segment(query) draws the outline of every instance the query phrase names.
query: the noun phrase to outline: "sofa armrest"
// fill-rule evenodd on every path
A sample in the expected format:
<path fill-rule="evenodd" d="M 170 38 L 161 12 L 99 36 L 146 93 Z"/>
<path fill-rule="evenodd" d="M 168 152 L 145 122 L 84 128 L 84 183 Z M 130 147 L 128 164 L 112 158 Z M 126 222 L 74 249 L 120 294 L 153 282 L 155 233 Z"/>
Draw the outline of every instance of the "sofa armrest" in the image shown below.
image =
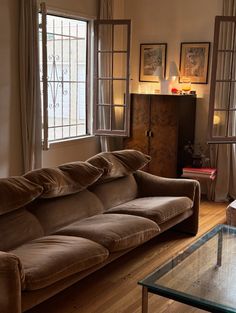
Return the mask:
<path fill-rule="evenodd" d="M 184 196 L 189 197 L 192 201 L 194 199 L 196 188 L 200 188 L 198 181 L 190 179 L 185 179 L 167 178 L 156 176 L 142 171 L 138 171 L 134 173 L 134 174 L 138 187 L 139 197 L 158 196 Z"/>
<path fill-rule="evenodd" d="M 176 196 L 189 197 L 193 202 L 193 208 L 192 206 L 193 213 L 191 216 L 179 224 L 176 228 L 184 232 L 190 233 L 194 235 L 197 233 L 199 224 L 199 218 L 200 196 L 200 185 L 198 181 L 190 179 L 184 179 L 166 178 L 157 176 L 141 171 L 136 171 L 134 174 L 138 187 L 139 197 L 160 196 Z"/>
<path fill-rule="evenodd" d="M 13 254 L 0 251 L 0 312 L 9 313 L 21 313 L 21 286 L 24 279 L 24 273 L 22 269 L 21 264 L 18 258 Z"/>

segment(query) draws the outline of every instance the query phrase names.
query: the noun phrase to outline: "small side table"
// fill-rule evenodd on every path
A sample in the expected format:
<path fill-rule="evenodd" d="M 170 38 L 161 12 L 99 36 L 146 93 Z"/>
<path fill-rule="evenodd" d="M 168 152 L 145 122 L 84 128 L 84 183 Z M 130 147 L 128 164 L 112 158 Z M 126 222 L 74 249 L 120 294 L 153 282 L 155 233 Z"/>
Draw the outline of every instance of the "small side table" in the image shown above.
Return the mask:
<path fill-rule="evenodd" d="M 214 168 L 193 168 L 185 167 L 187 168 L 183 168 L 183 174 L 180 176 L 184 178 L 189 178 L 198 180 L 200 183 L 201 184 L 204 180 L 204 183 L 206 183 L 207 190 L 207 194 L 210 201 L 213 187 L 213 183 L 216 177 L 217 170 Z"/>
<path fill-rule="evenodd" d="M 226 214 L 227 224 L 232 226 L 236 226 L 236 200 L 232 202 L 231 202 L 226 209 Z"/>

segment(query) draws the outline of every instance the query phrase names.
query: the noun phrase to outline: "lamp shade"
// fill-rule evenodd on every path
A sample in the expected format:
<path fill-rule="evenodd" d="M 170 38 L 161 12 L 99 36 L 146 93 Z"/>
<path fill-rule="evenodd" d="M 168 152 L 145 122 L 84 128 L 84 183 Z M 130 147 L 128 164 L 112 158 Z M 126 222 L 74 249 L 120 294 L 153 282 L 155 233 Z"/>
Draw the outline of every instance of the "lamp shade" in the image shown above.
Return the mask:
<path fill-rule="evenodd" d="M 156 71 L 155 69 L 154 75 L 160 78 L 160 80 L 162 80 L 164 76 L 163 73 L 163 66 L 157 66 Z"/>
<path fill-rule="evenodd" d="M 179 70 L 175 62 L 173 61 L 171 61 L 169 67 L 169 78 L 175 78 L 179 76 Z"/>
<path fill-rule="evenodd" d="M 215 125 L 219 125 L 220 123 L 220 116 L 215 114 L 213 118 L 213 124 Z"/>

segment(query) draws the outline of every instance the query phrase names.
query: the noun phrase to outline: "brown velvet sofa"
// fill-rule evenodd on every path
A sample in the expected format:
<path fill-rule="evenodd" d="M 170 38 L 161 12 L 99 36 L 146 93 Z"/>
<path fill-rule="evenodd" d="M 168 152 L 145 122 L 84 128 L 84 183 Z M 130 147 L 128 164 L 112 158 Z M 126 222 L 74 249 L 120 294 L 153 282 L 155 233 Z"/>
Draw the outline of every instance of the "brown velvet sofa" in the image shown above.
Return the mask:
<path fill-rule="evenodd" d="M 196 234 L 198 229 L 199 199 L 199 185 L 197 181 L 192 180 L 160 178 L 139 170 L 150 161 L 149 157 L 135 150 L 125 150 L 108 153 L 102 153 L 93 157 L 85 162 L 77 162 L 63 165 L 55 168 L 41 169 L 29 172 L 23 176 L 0 179 L 0 313 L 21 313 L 45 300 L 127 252 L 173 226 L 192 235 Z"/>

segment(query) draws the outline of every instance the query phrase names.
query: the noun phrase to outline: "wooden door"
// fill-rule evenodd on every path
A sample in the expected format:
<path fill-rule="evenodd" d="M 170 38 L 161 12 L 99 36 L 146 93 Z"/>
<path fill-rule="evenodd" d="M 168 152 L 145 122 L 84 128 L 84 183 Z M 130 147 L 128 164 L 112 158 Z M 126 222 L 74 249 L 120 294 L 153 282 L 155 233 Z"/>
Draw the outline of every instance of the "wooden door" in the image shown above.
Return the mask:
<path fill-rule="evenodd" d="M 149 155 L 153 158 L 149 165 L 149 172 L 152 174 L 167 177 L 177 177 L 177 164 L 178 130 L 178 107 L 175 96 L 159 95 L 151 95 L 150 98 L 150 110 L 151 122 L 150 126 L 151 134 L 150 140 Z"/>

